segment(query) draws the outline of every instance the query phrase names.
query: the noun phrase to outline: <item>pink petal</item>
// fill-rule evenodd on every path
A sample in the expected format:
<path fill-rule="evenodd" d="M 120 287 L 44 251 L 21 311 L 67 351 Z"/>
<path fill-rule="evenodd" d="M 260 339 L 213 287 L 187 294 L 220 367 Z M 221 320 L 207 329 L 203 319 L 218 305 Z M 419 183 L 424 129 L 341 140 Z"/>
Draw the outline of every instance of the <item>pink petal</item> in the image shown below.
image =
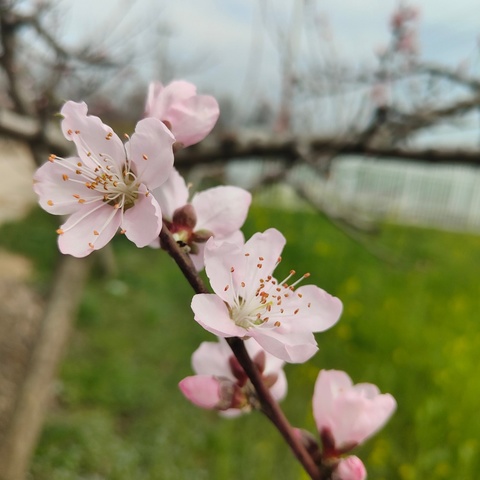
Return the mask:
<path fill-rule="evenodd" d="M 214 409 L 220 401 L 220 383 L 216 378 L 210 375 L 196 375 L 184 378 L 179 384 L 179 388 L 188 400 L 197 406 L 207 409 Z"/>
<path fill-rule="evenodd" d="M 393 397 L 389 394 L 379 394 L 373 399 L 366 399 L 357 395 L 352 391 L 348 394 L 344 394 L 337 400 L 336 411 L 339 418 L 338 425 L 338 433 L 333 432 L 336 440 L 338 435 L 338 443 L 340 447 L 353 443 L 362 443 L 383 427 L 393 413 L 396 407 L 396 403 Z"/>
<path fill-rule="evenodd" d="M 245 282 L 246 286 L 246 294 L 249 298 L 254 294 L 260 284 L 260 279 L 272 274 L 280 258 L 281 254 L 286 242 L 285 238 L 278 230 L 271 228 L 262 233 L 255 233 L 245 244 L 243 250 L 245 257 L 245 263 L 243 275 L 239 280 Z"/>
<path fill-rule="evenodd" d="M 365 480 L 367 477 L 367 473 L 364 465 L 358 457 L 354 456 L 349 456 L 340 460 L 332 475 L 332 480 Z"/>
<path fill-rule="evenodd" d="M 225 186 L 219 186 L 198 193 L 194 195 L 191 202 L 194 207 L 197 214 L 197 221 L 196 230 L 210 230 L 218 238 L 228 235 L 240 229 L 245 221 L 251 201 L 251 194 L 245 190 L 237 187 Z"/>
<path fill-rule="evenodd" d="M 190 253 L 190 257 L 197 271 L 200 271 L 204 269 L 205 263 L 204 259 L 206 243 L 198 243 L 196 244 L 198 252 L 195 254 Z M 218 243 L 225 242 L 236 245 L 240 247 L 244 245 L 244 237 L 242 232 L 239 230 L 225 237 L 220 238 Z M 216 236 L 215 238 L 213 241 L 216 241 Z"/>
<path fill-rule="evenodd" d="M 77 157 L 72 157 L 54 162 L 48 161 L 37 170 L 34 176 L 34 190 L 39 196 L 39 202 L 42 208 L 52 214 L 61 215 L 70 214 L 82 208 L 79 199 L 87 200 L 95 198 L 103 199 L 103 196 L 87 188 L 84 184 L 70 181 L 70 179 L 76 180 L 89 181 L 81 175 L 74 174 L 78 163 L 81 160 Z"/>
<path fill-rule="evenodd" d="M 277 374 L 278 377 L 276 382 L 270 387 L 270 391 L 273 397 L 276 401 L 280 401 L 284 399 L 287 393 L 288 387 L 287 379 L 284 371 L 280 370 Z"/>
<path fill-rule="evenodd" d="M 249 335 L 261 345 L 266 351 L 279 358 L 289 363 L 302 363 L 310 359 L 318 350 L 315 339 L 312 333 L 302 332 L 291 333 L 287 335 L 276 329 L 252 329 L 248 331 Z"/>
<path fill-rule="evenodd" d="M 172 220 L 174 211 L 179 208 L 187 204 L 189 193 L 188 188 L 183 177 L 178 172 L 174 167 L 167 181 L 157 188 L 152 191 L 153 194 L 160 206 L 164 218 L 170 221 Z"/>
<path fill-rule="evenodd" d="M 146 115 L 169 123 L 177 141 L 186 146 L 199 142 L 211 131 L 219 116 L 219 109 L 217 101 L 212 96 L 196 95 L 196 87 L 191 83 L 184 81 L 175 81 L 164 87 L 160 82 L 150 84 L 146 104 Z"/>
<path fill-rule="evenodd" d="M 166 113 L 176 102 L 182 101 L 196 95 L 196 86 L 183 80 L 173 81 L 166 86 L 159 82 L 154 82 L 150 83 L 147 96 L 146 107 L 146 116 L 153 117 L 163 120 Z"/>
<path fill-rule="evenodd" d="M 314 389 L 313 400 L 313 413 L 316 424 L 319 431 L 330 426 L 331 413 L 334 407 L 334 402 L 340 391 L 352 388 L 352 382 L 349 376 L 344 371 L 330 370 L 321 370 L 317 378 Z"/>
<path fill-rule="evenodd" d="M 154 118 L 146 118 L 137 123 L 136 129 L 126 147 L 133 165 L 135 166 L 135 172 L 139 181 L 143 183 L 151 190 L 155 189 L 164 183 L 168 178 L 172 172 L 174 160 L 172 146 L 175 141 L 175 139 L 171 133 L 162 122 Z"/>
<path fill-rule="evenodd" d="M 121 219 L 121 212 L 109 205 L 104 203 L 103 204 L 83 205 L 85 207 L 71 215 L 64 225 L 60 227 L 64 232 L 58 236 L 58 243 L 60 251 L 65 254 L 69 254 L 79 258 L 87 256 L 94 250 L 98 250 L 107 244 L 115 234 L 119 227 Z"/>
<path fill-rule="evenodd" d="M 201 375 L 213 375 L 217 377 L 222 377 L 227 378 L 235 382 L 235 378 L 233 375 L 229 365 L 229 358 L 233 356 L 233 353 L 224 339 L 220 337 L 219 342 L 202 342 L 198 349 L 194 353 L 192 356 L 192 367 L 196 374 Z"/>
<path fill-rule="evenodd" d="M 204 269 L 204 261 L 205 243 L 199 243 L 201 244 L 196 244 L 198 252 L 195 254 L 190 253 L 190 257 L 194 265 L 195 269 L 199 272 Z"/>
<path fill-rule="evenodd" d="M 87 105 L 83 102 L 79 103 L 67 101 L 61 110 L 61 113 L 64 117 L 61 126 L 65 138 L 74 142 L 77 148 L 78 153 L 84 163 L 91 168 L 95 168 L 95 164 L 92 159 L 93 157 L 102 162 L 102 156 L 108 156 L 116 166 L 120 173 L 123 168 L 126 157 L 124 147 L 122 142 L 109 126 L 104 124 L 98 117 L 87 115 Z"/>
<path fill-rule="evenodd" d="M 240 270 L 245 258 L 241 248 L 237 245 L 226 242 L 216 242 L 214 238 L 210 238 L 206 243 L 204 257 L 207 275 L 210 281 L 211 286 L 216 294 L 223 300 L 228 303 L 233 302 L 234 289 L 233 282 L 232 268 L 237 274 L 241 274 Z"/>
<path fill-rule="evenodd" d="M 217 122 L 219 115 L 219 108 L 218 103 L 214 97 L 206 95 L 197 95 L 171 106 L 164 119 L 170 122 L 175 139 L 186 147 L 195 144 L 204 139 L 211 131 Z"/>
<path fill-rule="evenodd" d="M 318 430 L 329 429 L 335 441 L 335 446 L 339 451 L 363 442 L 381 428 L 391 416 L 396 407 L 396 402 L 390 394 L 374 393 L 379 390 L 374 386 L 366 388 L 365 384 L 361 384 L 360 388 L 353 386 L 350 378 L 345 372 L 337 371 L 328 371 L 322 370 L 317 379 L 313 399 L 313 411 Z M 366 396 L 373 393 L 373 397 Z"/>
<path fill-rule="evenodd" d="M 162 213 L 158 204 L 153 195 L 148 193 L 144 185 L 139 186 L 139 196 L 134 205 L 124 213 L 121 226 L 128 239 L 135 243 L 137 247 L 141 248 L 146 246 L 153 242 L 159 235 L 162 225 Z"/>
<path fill-rule="evenodd" d="M 194 318 L 203 328 L 212 333 L 221 337 L 243 337 L 248 331 L 236 325 L 230 317 L 225 303 L 215 294 L 197 294 L 192 298 L 191 307 L 194 312 Z"/>
<path fill-rule="evenodd" d="M 302 319 L 296 323 L 302 328 L 306 328 L 314 332 L 320 332 L 326 330 L 335 324 L 340 317 L 343 307 L 341 302 L 338 298 L 334 297 L 315 285 L 307 285 L 297 288 L 296 293 L 302 295 L 302 305 L 301 309 Z"/>

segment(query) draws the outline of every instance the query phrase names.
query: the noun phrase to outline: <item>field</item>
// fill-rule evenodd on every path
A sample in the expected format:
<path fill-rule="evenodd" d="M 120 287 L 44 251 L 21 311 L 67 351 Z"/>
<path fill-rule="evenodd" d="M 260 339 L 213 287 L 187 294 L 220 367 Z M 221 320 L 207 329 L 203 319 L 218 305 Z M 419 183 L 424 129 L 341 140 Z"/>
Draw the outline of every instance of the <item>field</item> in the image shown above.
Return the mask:
<path fill-rule="evenodd" d="M 273 226 L 284 232 L 288 242 L 277 277 L 291 270 L 311 273 L 310 281 L 341 298 L 344 304 L 343 318 L 333 329 L 317 336 L 321 351 L 307 364 L 286 366 L 290 392 L 282 405 L 294 425 L 315 431 L 310 407 L 314 381 L 320 368 L 346 370 L 356 382 L 370 381 L 397 398 L 398 410 L 386 428 L 355 452 L 364 460 L 371 480 L 475 480 L 480 469 L 480 431 L 478 420 L 480 389 L 480 320 L 480 237 L 386 225 L 372 243 L 389 251 L 392 263 L 380 261 L 315 214 L 282 211 L 258 207 L 253 208 L 244 230 L 247 236 Z M 274 428 L 258 413 L 229 421 L 190 405 L 177 390 L 178 381 L 191 373 L 190 355 L 201 341 L 214 339 L 194 322 L 189 305 L 192 291 L 166 253 L 149 249 L 139 250 L 120 236 L 113 244 L 119 272 L 116 278 L 106 278 L 96 266 L 87 288 L 74 333 L 61 372 L 54 401 L 30 471 L 34 480 L 164 480 L 238 480 L 265 479 L 290 480 L 306 478 Z M 43 292 L 56 258 L 55 230 L 57 219 L 37 210 L 21 224 L 5 225 L 0 231 L 0 245 L 32 257 L 37 268 L 36 284 Z"/>

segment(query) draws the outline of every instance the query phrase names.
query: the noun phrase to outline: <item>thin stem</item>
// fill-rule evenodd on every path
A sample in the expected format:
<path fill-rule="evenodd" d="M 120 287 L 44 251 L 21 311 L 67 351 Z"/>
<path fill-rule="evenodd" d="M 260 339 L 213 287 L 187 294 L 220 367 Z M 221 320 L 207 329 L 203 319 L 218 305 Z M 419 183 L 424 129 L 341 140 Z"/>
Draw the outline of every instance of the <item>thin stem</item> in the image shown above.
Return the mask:
<path fill-rule="evenodd" d="M 280 407 L 271 394 L 269 389 L 265 386 L 260 373 L 249 356 L 243 341 L 239 338 L 235 337 L 226 339 L 234 354 L 255 388 L 263 412 L 276 427 L 290 447 L 296 457 L 313 480 L 325 480 L 329 477 L 323 475 L 299 439 L 295 436 L 294 431 Z M 162 246 L 173 258 L 196 293 L 210 293 L 197 272 L 190 258 L 179 246 L 164 223 L 160 235 L 160 241 Z"/>

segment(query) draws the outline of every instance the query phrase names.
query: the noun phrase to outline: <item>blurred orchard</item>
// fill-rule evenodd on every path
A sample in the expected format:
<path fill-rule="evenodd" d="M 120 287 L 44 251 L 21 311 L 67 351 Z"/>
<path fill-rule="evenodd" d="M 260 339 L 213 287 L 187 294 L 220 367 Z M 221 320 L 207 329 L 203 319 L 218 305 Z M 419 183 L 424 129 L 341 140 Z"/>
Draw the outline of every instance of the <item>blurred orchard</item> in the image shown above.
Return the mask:
<path fill-rule="evenodd" d="M 480 431 L 475 421 L 480 387 L 476 366 L 480 340 L 477 262 L 480 258 L 480 125 L 480 57 L 475 9 L 459 1 L 457 6 L 405 1 L 323 2 L 312 0 L 174 3 L 149 1 L 91 2 L 0 0 L 0 205 L 0 480 L 139 479 L 303 479 L 360 480 L 475 479 L 480 466 Z M 455 27 L 462 15 L 472 34 L 462 53 Z M 373 33 L 362 22 L 374 11 L 382 11 Z M 78 182 L 87 193 L 77 195 Z"/>

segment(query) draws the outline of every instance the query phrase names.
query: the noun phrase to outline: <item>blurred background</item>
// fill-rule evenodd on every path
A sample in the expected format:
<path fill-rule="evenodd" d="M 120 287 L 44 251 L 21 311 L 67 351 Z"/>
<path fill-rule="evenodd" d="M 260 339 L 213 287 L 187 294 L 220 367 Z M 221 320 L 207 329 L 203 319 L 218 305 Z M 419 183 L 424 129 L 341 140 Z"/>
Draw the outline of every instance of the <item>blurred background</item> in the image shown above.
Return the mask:
<path fill-rule="evenodd" d="M 346 370 L 355 382 L 372 382 L 396 397 L 399 409 L 386 427 L 357 451 L 373 480 L 475 479 L 480 466 L 480 431 L 476 421 L 480 384 L 477 368 L 480 348 L 478 262 L 480 258 L 480 24 L 476 2 L 356 0 L 232 0 L 42 1 L 0 0 L 0 239 L 0 476 L 1 480 L 200 479 L 307 479 L 273 427 L 258 414 L 227 420 L 188 404 L 175 385 L 191 372 L 190 356 L 200 342 L 213 339 L 192 320 L 190 288 L 165 253 L 149 249 L 139 250 L 119 235 L 108 248 L 82 262 L 59 256 L 55 232 L 60 220 L 38 209 L 31 186 L 33 171 L 53 153 L 68 156 L 70 147 L 60 134 L 57 113 L 65 100 L 87 101 L 89 110 L 120 133 L 131 132 L 143 114 L 148 82 L 183 79 L 196 83 L 199 93 L 216 96 L 222 114 L 212 134 L 200 144 L 178 152 L 175 163 L 197 190 L 221 183 L 235 184 L 251 190 L 255 199 L 244 229 L 245 236 L 276 226 L 288 239 L 280 269 L 310 272 L 312 281 L 344 301 L 343 318 L 332 330 L 317 336 L 321 351 L 307 364 L 286 366 L 290 392 L 282 404 L 293 425 L 315 432 L 310 402 L 319 368 Z"/>

